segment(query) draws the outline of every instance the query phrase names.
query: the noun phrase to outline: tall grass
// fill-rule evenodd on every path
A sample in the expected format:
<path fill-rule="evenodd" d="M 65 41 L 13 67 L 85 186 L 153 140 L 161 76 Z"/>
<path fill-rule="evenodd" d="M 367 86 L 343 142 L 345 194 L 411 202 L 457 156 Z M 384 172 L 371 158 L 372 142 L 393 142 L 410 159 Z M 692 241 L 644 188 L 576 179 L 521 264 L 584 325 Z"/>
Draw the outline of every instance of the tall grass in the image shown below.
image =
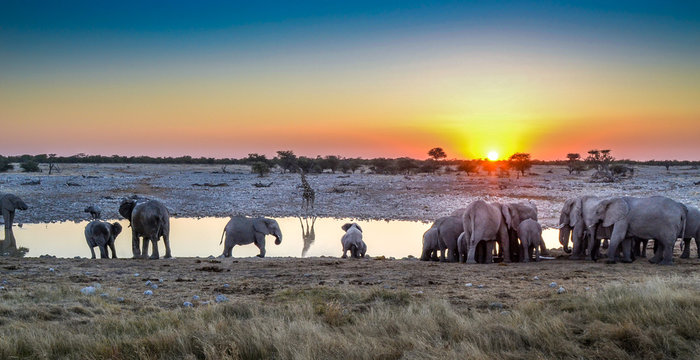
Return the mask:
<path fill-rule="evenodd" d="M 30 294 L 3 292 L 0 304 L 0 358 L 161 359 L 248 359 L 267 358 L 290 359 L 396 359 L 400 358 L 433 359 L 456 358 L 465 359 L 579 359 L 584 358 L 629 359 L 700 358 L 700 276 L 686 278 L 650 278 L 637 284 L 612 284 L 599 291 L 576 294 L 554 295 L 549 299 L 533 301 L 525 300 L 507 311 L 461 308 L 442 299 L 381 289 L 366 290 L 325 287 L 283 290 L 272 295 L 264 302 L 233 302 L 190 309 L 139 308 L 138 304 L 120 303 L 95 296 L 82 296 L 73 287 L 41 288 Z"/>

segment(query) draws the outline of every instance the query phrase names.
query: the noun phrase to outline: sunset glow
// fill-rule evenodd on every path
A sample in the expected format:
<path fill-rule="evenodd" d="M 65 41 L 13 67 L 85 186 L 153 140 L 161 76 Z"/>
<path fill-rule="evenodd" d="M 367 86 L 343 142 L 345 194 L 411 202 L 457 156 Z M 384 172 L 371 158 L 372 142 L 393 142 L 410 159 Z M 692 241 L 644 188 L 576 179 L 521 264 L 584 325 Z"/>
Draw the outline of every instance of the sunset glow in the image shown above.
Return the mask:
<path fill-rule="evenodd" d="M 497 152 L 493 151 L 492 151 L 488 153 L 487 158 L 491 161 L 495 161 L 499 159 L 499 154 Z"/>
<path fill-rule="evenodd" d="M 441 145 L 450 158 L 483 158 L 485 149 L 496 149 L 505 157 L 516 152 L 531 153 L 534 159 L 563 159 L 568 152 L 584 153 L 591 148 L 610 148 L 618 159 L 700 159 L 700 61 L 700 5 L 692 2 L 617 2 L 564 6 L 534 2 L 436 2 L 430 5 L 410 1 L 394 3 L 277 2 L 262 4 L 233 2 L 196 4 L 176 1 L 160 7 L 136 1 L 78 3 L 53 2 L 38 7 L 13 1 L 0 12 L 0 116 L 6 136 L 0 144 L 0 154 L 36 153 L 175 156 L 242 157 L 254 152 L 273 156 L 277 150 L 291 149 L 304 156 L 335 154 L 348 157 L 425 157 L 428 149 Z"/>

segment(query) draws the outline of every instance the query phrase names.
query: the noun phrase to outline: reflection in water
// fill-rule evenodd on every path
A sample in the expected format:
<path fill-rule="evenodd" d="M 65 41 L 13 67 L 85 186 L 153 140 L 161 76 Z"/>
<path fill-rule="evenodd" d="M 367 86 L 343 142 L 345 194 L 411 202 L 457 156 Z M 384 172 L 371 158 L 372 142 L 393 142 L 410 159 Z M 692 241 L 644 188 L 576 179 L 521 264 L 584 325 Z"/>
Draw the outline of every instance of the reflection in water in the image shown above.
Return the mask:
<path fill-rule="evenodd" d="M 314 227 L 317 216 L 312 217 L 311 225 L 309 227 L 309 219 L 307 215 L 303 219 L 305 221 L 306 227 L 305 229 L 304 224 L 302 217 L 298 217 L 300 222 L 302 230 L 302 236 L 304 245 L 303 247 L 301 256 L 304 257 L 315 240 L 315 232 Z"/>
<path fill-rule="evenodd" d="M 363 238 L 368 247 L 367 253 L 373 256 L 383 255 L 387 257 L 401 258 L 410 255 L 420 257 L 422 245 L 422 235 L 432 224 L 415 221 L 359 221 L 351 219 L 285 217 L 277 219 L 284 239 L 279 246 L 269 241 L 266 247 L 267 257 L 299 257 L 301 248 L 301 256 L 306 257 L 327 256 L 340 257 L 342 253 L 341 238 L 344 233 L 341 227 L 344 223 L 356 221 L 363 229 Z M 69 222 L 42 224 L 24 224 L 23 228 L 14 228 L 16 235 L 7 232 L 2 247 L 25 247 L 30 249 L 26 256 L 37 257 L 44 254 L 54 255 L 58 257 L 71 258 L 76 256 L 89 257 L 91 253 L 85 241 L 84 230 L 88 220 L 77 223 Z M 174 257 L 204 257 L 221 254 L 223 246 L 219 244 L 223 229 L 230 218 L 171 218 L 171 244 Z M 130 229 L 126 220 L 118 220 L 125 230 L 116 238 L 115 245 L 118 257 L 132 258 Z M 558 240 L 558 229 L 547 229 L 542 232 L 548 249 L 560 247 Z M 258 248 L 252 245 L 237 246 L 234 257 L 253 257 L 258 254 Z M 164 246 L 160 240 L 157 245 Z M 302 229 L 299 233 L 300 224 Z"/>
<path fill-rule="evenodd" d="M 15 237 L 12 228 L 4 227 L 4 233 L 5 235 L 4 240 L 0 240 L 0 253 L 2 256 L 19 257 L 24 257 L 29 250 L 23 247 L 18 248 L 17 246 Z"/>

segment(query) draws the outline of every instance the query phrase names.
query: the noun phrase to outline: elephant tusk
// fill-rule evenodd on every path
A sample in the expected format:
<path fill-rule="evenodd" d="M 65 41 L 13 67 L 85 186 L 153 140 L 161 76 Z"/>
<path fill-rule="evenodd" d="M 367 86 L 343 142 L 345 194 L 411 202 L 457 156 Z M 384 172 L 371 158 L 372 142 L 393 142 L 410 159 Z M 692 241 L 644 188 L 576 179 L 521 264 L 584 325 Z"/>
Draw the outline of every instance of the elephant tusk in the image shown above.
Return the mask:
<path fill-rule="evenodd" d="M 566 225 L 564 224 L 558 224 L 560 225 L 553 227 L 556 229 L 560 229 L 564 227 Z"/>

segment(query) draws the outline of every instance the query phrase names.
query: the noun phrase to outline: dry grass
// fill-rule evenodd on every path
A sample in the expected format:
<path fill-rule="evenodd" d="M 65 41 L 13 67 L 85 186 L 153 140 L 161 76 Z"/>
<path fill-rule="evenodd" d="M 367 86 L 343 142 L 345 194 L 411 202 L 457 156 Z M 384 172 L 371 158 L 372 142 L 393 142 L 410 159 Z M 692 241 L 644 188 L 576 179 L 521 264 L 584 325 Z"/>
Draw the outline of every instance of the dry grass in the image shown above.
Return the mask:
<path fill-rule="evenodd" d="M 614 284 L 582 294 L 565 294 L 538 301 L 527 301 L 506 311 L 462 308 L 442 299 L 377 288 L 346 290 L 322 286 L 282 290 L 270 295 L 266 301 L 230 302 L 206 307 L 171 309 L 117 302 L 108 298 L 81 295 L 76 287 L 39 285 L 30 292 L 4 291 L 0 298 L 0 358 L 161 359 L 252 359 L 256 358 L 305 359 L 389 359 L 406 358 L 435 359 L 452 358 L 493 359 L 590 358 L 625 359 L 700 358 L 700 276 L 686 277 L 651 277 L 634 284 Z"/>

